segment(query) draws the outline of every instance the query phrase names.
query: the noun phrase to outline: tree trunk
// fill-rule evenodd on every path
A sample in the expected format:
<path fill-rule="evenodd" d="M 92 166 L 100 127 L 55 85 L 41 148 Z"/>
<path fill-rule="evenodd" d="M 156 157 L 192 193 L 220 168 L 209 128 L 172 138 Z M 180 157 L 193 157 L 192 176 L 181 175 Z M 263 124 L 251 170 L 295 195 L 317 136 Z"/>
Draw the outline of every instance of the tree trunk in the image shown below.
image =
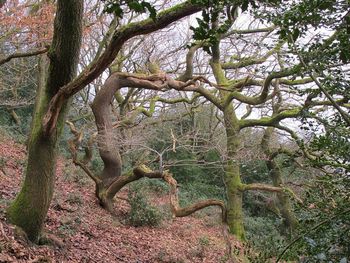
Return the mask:
<path fill-rule="evenodd" d="M 245 232 L 243 222 L 243 213 L 242 202 L 243 192 L 241 188 L 242 183 L 241 180 L 239 163 L 234 159 L 238 149 L 240 145 L 238 121 L 237 120 L 232 103 L 225 107 L 224 112 L 223 110 L 227 140 L 227 156 L 228 160 L 225 166 L 225 177 L 224 179 L 226 187 L 227 197 L 227 220 L 230 232 L 231 233 L 241 240 L 245 240 Z"/>
<path fill-rule="evenodd" d="M 272 137 L 274 131 L 274 127 L 268 127 L 265 131 L 263 136 L 261 145 L 262 149 L 269 159 L 266 162 L 267 167 L 274 186 L 276 187 L 280 187 L 283 185 L 282 172 L 280 168 L 275 159 L 278 155 L 273 152 L 270 148 L 269 144 Z M 285 227 L 284 230 L 290 234 L 292 233 L 298 223 L 298 221 L 295 215 L 292 210 L 289 196 L 283 192 L 277 192 L 278 206 L 279 209 L 284 222 L 283 222 Z"/>
<path fill-rule="evenodd" d="M 21 190 L 14 201 L 10 206 L 8 210 L 8 215 L 11 222 L 23 229 L 31 241 L 37 242 L 39 238 L 53 194 L 55 176 L 56 158 L 56 151 L 57 143 L 63 127 L 65 115 L 67 108 L 67 102 L 59 115 L 54 132 L 47 136 L 43 129 L 42 122 L 43 117 L 47 110 L 50 101 L 60 88 L 72 80 L 76 73 L 82 34 L 82 26 L 83 0 L 58 0 L 55 20 L 53 41 L 49 53 L 50 62 L 47 80 L 45 85 L 39 85 L 36 103 L 28 149 L 28 163 L 24 182 Z"/>
<path fill-rule="evenodd" d="M 236 116 L 234 107 L 232 102 L 224 103 L 228 100 L 229 93 L 220 89 L 219 94 L 222 102 L 220 110 L 222 110 L 224 117 L 224 123 L 226 132 L 227 148 L 227 159 L 225 167 L 224 181 L 225 183 L 227 199 L 227 224 L 228 224 L 230 233 L 234 235 L 241 240 L 245 240 L 245 233 L 243 221 L 243 211 L 242 202 L 243 192 L 241 189 L 242 183 L 241 181 L 239 164 L 235 159 L 237 151 L 240 145 L 240 141 L 239 134 L 240 130 L 239 121 Z M 218 85 L 226 85 L 229 83 L 220 65 L 219 44 L 213 47 L 213 58 L 210 64 Z"/>
<path fill-rule="evenodd" d="M 278 202 L 278 206 L 280 210 L 284 225 L 286 231 L 290 236 L 297 225 L 298 221 L 293 212 L 292 209 L 289 196 L 286 193 L 280 192 L 277 193 Z M 283 183 L 280 169 L 274 160 L 271 160 L 267 161 L 267 166 L 270 172 L 270 175 L 274 186 L 280 187 Z"/>
<path fill-rule="evenodd" d="M 233 159 L 227 162 L 225 169 L 225 180 L 227 196 L 227 220 L 229 228 L 231 234 L 235 235 L 239 240 L 245 240 L 245 232 L 243 222 L 243 214 L 242 201 L 243 193 L 240 188 L 241 182 L 239 166 Z"/>
<path fill-rule="evenodd" d="M 185 208 L 181 208 L 178 202 L 177 189 L 177 183 L 170 173 L 164 172 L 154 172 L 142 164 L 126 174 L 121 174 L 122 168 L 122 161 L 118 145 L 113 132 L 111 104 L 117 91 L 123 87 L 140 87 L 155 90 L 163 89 L 166 80 L 163 74 L 156 74 L 149 76 L 124 73 L 119 72 L 111 75 L 100 90 L 96 95 L 91 107 L 94 115 L 98 132 L 97 134 L 99 154 L 104 164 L 103 170 L 97 176 L 85 165 L 92 159 L 85 156 L 82 161 L 79 160 L 77 152 L 81 143 L 82 135 L 82 131 L 78 131 L 72 122 L 67 121 L 74 136 L 68 143 L 74 163 L 82 168 L 95 183 L 95 194 L 99 201 L 101 206 L 113 215 L 114 214 L 113 199 L 118 192 L 127 184 L 145 177 L 152 178 L 157 178 L 165 180 L 170 185 L 170 202 L 174 217 L 182 217 L 187 216 L 199 210 L 209 206 L 219 206 L 222 211 L 222 220 L 226 224 L 226 208 L 224 203 L 219 200 L 203 200 Z M 91 158 L 91 149 L 89 145 L 85 152 Z"/>

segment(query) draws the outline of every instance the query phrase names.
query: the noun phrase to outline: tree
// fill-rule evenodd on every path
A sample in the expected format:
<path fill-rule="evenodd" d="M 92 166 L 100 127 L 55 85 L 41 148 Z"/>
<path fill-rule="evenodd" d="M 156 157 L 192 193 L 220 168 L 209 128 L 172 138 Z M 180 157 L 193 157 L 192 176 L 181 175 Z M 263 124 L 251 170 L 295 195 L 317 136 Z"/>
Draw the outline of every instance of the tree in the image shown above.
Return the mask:
<path fill-rule="evenodd" d="M 283 185 L 282 170 L 279 163 L 276 160 L 279 155 L 284 153 L 293 158 L 295 153 L 281 147 L 278 149 L 274 149 L 270 146 L 271 138 L 275 129 L 274 127 L 269 127 L 265 129 L 261 145 L 265 153 L 267 158 L 266 163 L 268 170 L 274 186 L 279 187 Z M 278 206 L 282 217 L 284 221 L 285 232 L 291 235 L 295 230 L 297 226 L 298 221 L 292 209 L 290 201 L 288 194 L 283 192 L 277 193 L 278 202 Z"/>
<path fill-rule="evenodd" d="M 57 2 L 57 8 L 54 26 L 54 34 L 53 39 L 48 56 L 50 60 L 48 72 L 45 69 L 45 62 L 41 66 L 42 72 L 41 79 L 46 80 L 39 85 L 28 149 L 28 161 L 25 180 L 21 190 L 14 201 L 10 206 L 8 210 L 9 217 L 12 222 L 23 229 L 31 241 L 37 242 L 43 226 L 53 193 L 54 187 L 54 179 L 56 159 L 56 146 L 64 124 L 64 120 L 67 108 L 67 101 L 62 105 L 63 109 L 57 117 L 57 124 L 52 134 L 47 135 L 42 125 L 42 119 L 47 109 L 48 103 L 61 88 L 72 80 L 76 73 L 79 55 L 82 33 L 83 0 L 73 1 L 62 0 Z"/>
<path fill-rule="evenodd" d="M 8 209 L 9 217 L 13 223 L 21 227 L 27 234 L 30 240 L 37 241 L 41 231 L 52 196 L 55 171 L 57 141 L 61 133 L 65 118 L 65 114 L 69 106 L 71 97 L 101 74 L 112 62 L 125 42 L 129 39 L 137 35 L 150 33 L 164 27 L 177 20 L 201 10 L 202 7 L 186 2 L 175 6 L 159 13 L 154 21 L 150 18 L 124 26 L 115 31 L 103 53 L 86 68 L 81 73 L 77 78 L 73 79 L 75 74 L 81 40 L 82 13 L 83 1 L 71 1 L 61 0 L 57 2 L 57 7 L 53 38 L 49 53 L 50 64 L 45 85 L 39 88 L 29 144 L 28 162 L 25 180 L 21 190 L 14 201 Z"/>

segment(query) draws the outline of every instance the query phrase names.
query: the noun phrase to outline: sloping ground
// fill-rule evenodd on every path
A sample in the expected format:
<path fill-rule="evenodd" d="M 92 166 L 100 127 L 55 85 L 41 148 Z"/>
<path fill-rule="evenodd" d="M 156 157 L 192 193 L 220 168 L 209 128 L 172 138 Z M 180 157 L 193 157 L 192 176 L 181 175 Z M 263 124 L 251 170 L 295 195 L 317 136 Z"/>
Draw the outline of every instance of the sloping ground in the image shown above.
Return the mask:
<path fill-rule="evenodd" d="M 14 198 L 20 186 L 22 172 L 24 165 L 26 152 L 24 147 L 7 138 L 0 140 L 0 262 L 133 262 L 137 263 L 154 262 L 209 262 L 227 262 L 227 251 L 219 220 L 219 215 L 214 214 L 201 219 L 195 216 L 165 220 L 160 227 L 132 227 L 122 223 L 130 207 L 125 201 L 117 199 L 116 209 L 119 221 L 113 218 L 100 208 L 95 199 L 93 186 L 87 177 L 79 174 L 78 170 L 69 163 L 61 158 L 58 163 L 55 195 L 46 222 L 45 230 L 57 239 L 56 244 L 51 246 L 40 246 L 29 244 L 24 240 L 16 238 L 16 229 L 5 221 L 5 210 L 10 200 Z M 240 251 L 240 244 L 231 239 L 233 246 Z M 125 198 L 127 194 L 125 189 L 120 195 Z M 164 201 L 165 197 L 161 197 L 158 203 Z"/>

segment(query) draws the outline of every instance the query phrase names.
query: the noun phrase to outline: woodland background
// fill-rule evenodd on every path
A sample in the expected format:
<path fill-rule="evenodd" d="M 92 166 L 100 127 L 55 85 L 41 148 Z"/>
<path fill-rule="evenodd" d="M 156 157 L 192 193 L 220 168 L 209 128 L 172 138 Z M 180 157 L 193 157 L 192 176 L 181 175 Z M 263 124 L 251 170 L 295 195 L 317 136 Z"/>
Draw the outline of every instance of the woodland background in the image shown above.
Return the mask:
<path fill-rule="evenodd" d="M 349 107 L 350 14 L 348 1 L 241 1 L 106 1 L 0 1 L 0 262 L 179 262 L 346 262 L 350 260 L 349 193 L 350 120 Z"/>

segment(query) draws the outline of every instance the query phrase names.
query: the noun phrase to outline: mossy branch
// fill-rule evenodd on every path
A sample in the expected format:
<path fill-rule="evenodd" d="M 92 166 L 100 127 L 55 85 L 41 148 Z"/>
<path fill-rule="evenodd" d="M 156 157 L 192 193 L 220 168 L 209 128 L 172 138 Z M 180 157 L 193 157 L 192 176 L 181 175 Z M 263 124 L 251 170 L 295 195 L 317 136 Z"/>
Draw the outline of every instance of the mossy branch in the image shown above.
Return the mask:
<path fill-rule="evenodd" d="M 261 64 L 265 62 L 271 56 L 279 51 L 285 42 L 286 41 L 280 41 L 275 47 L 270 50 L 264 55 L 258 58 L 254 57 L 249 57 L 241 59 L 239 62 L 230 62 L 222 63 L 222 68 L 225 69 L 237 69 L 253 65 Z"/>
<path fill-rule="evenodd" d="M 263 117 L 259 119 L 248 119 L 240 120 L 239 123 L 240 129 L 247 128 L 247 127 L 264 126 L 272 126 L 276 127 L 281 120 L 288 118 L 293 118 L 297 117 L 301 114 L 303 107 L 299 107 L 292 109 L 283 111 L 271 117 Z"/>
<path fill-rule="evenodd" d="M 227 97 L 226 104 L 231 102 L 234 99 L 247 104 L 254 105 L 262 104 L 263 103 L 274 96 L 274 92 L 272 92 L 269 96 L 269 90 L 272 83 L 275 79 L 278 79 L 296 74 L 300 71 L 301 66 L 300 65 L 296 65 L 296 66 L 276 72 L 273 72 L 268 75 L 262 83 L 262 89 L 259 95 L 251 97 L 250 96 L 246 96 L 241 93 L 237 91 L 233 92 Z M 257 81 L 252 81 L 248 82 L 248 80 L 243 86 L 256 85 L 260 83 Z"/>
<path fill-rule="evenodd" d="M 261 191 L 274 192 L 285 193 L 293 197 L 297 202 L 302 203 L 304 202 L 289 188 L 287 187 L 278 187 L 266 184 L 254 183 L 250 183 L 252 184 L 241 184 L 240 189 L 242 191 L 252 191 L 250 190 L 257 191 Z"/>

